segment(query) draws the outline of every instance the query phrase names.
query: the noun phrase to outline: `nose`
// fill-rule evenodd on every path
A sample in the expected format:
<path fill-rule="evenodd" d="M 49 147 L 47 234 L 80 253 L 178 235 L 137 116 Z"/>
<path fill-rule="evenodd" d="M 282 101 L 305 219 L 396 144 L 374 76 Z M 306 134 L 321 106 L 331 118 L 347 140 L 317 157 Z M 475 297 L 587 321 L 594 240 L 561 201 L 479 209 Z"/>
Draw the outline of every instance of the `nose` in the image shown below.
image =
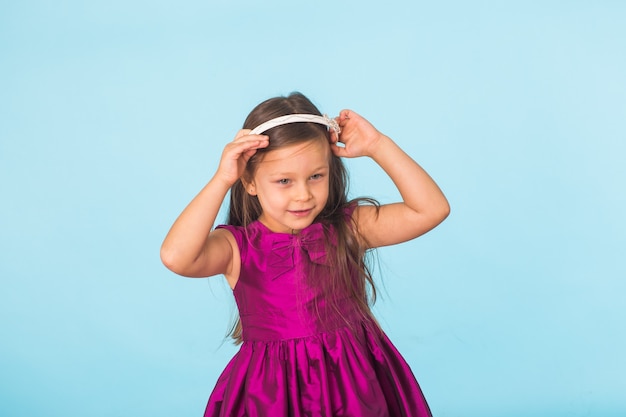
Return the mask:
<path fill-rule="evenodd" d="M 309 200 L 312 196 L 312 194 L 309 185 L 306 183 L 302 183 L 295 187 L 294 188 L 294 193 L 293 198 L 294 196 L 295 201 L 305 201 Z"/>

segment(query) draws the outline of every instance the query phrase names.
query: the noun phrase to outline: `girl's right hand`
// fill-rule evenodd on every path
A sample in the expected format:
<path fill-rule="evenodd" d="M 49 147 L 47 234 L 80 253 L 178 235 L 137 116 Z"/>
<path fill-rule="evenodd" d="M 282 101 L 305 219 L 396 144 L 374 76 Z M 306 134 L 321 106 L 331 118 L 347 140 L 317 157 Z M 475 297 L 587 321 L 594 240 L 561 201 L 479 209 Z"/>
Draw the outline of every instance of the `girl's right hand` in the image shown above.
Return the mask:
<path fill-rule="evenodd" d="M 226 145 L 223 151 L 217 172 L 215 176 L 223 181 L 230 187 L 243 175 L 248 160 L 256 153 L 258 149 L 264 148 L 269 145 L 269 137 L 265 135 L 249 135 L 250 129 L 241 129 L 236 135 L 234 140 Z"/>

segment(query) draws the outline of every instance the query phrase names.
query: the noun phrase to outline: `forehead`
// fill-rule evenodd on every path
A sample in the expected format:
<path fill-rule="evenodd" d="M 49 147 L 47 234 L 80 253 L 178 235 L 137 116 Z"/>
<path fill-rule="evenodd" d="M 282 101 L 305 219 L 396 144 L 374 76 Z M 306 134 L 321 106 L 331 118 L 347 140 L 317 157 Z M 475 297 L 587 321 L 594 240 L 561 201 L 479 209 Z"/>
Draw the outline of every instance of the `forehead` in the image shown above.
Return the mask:
<path fill-rule="evenodd" d="M 315 169 L 329 166 L 330 146 L 326 140 L 319 140 L 315 139 L 304 142 L 286 146 L 267 152 L 258 166 L 257 173 L 279 170 L 297 171 L 301 170 Z"/>

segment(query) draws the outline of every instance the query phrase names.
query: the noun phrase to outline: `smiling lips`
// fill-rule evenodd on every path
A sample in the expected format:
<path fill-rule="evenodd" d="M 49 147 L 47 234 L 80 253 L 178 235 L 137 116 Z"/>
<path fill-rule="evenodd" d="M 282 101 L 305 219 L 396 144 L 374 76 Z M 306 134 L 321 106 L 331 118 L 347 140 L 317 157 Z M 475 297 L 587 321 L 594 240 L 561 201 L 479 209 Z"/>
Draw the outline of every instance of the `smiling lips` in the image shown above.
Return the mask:
<path fill-rule="evenodd" d="M 305 209 L 303 210 L 289 210 L 289 213 L 297 217 L 304 217 L 311 213 L 312 209 Z"/>

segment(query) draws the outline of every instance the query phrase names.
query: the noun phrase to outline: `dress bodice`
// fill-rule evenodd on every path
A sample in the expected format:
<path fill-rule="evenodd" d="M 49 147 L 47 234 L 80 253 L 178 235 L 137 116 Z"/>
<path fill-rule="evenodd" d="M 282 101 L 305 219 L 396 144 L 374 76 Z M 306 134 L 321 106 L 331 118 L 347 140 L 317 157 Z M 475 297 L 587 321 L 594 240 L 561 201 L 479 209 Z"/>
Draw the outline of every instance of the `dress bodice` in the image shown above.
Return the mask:
<path fill-rule="evenodd" d="M 333 329 L 358 316 L 357 310 L 344 291 L 334 291 L 330 293 L 322 280 L 328 279 L 331 267 L 328 261 L 326 241 L 330 242 L 329 247 L 331 251 L 337 238 L 333 229 L 316 222 L 296 234 L 273 232 L 260 222 L 256 220 L 246 228 L 233 226 L 218 226 L 228 230 L 233 234 L 240 250 L 241 260 L 241 267 L 239 279 L 233 291 L 236 300 L 243 329 L 242 336 L 244 340 L 278 340 L 302 337 Z M 333 298 L 336 302 L 329 302 Z"/>

